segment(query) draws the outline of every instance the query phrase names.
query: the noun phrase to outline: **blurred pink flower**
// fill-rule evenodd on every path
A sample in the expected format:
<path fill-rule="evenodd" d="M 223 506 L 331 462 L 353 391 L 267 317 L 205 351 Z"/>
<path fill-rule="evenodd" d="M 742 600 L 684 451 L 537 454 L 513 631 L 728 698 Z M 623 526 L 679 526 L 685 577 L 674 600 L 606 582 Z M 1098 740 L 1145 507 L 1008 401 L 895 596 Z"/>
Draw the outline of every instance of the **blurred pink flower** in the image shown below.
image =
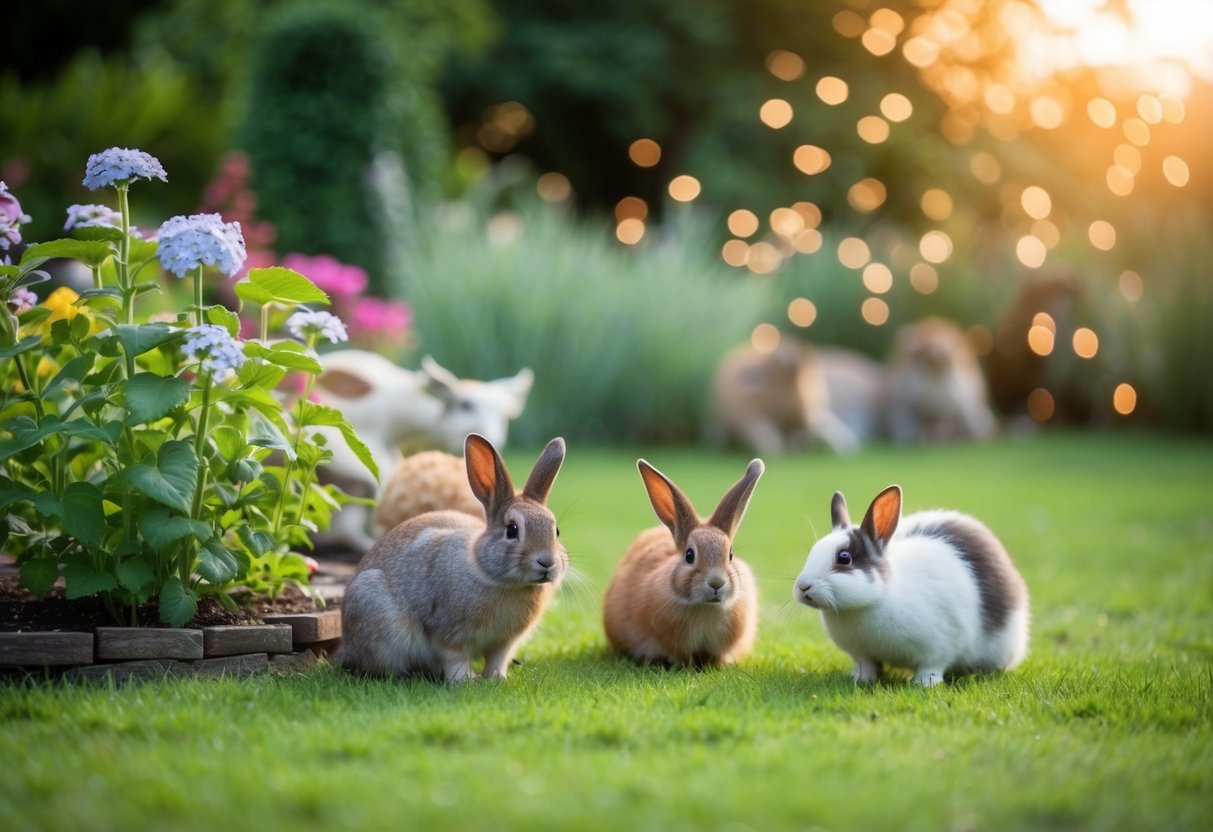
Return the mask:
<path fill-rule="evenodd" d="M 368 284 L 368 278 L 365 270 L 357 266 L 344 264 L 329 255 L 319 255 L 311 257 L 296 253 L 291 253 L 282 258 L 282 265 L 308 277 L 316 286 L 336 299 L 355 298 L 365 291 Z"/>
<path fill-rule="evenodd" d="M 364 296 L 353 305 L 352 315 L 348 316 L 350 332 L 356 337 L 364 334 L 374 337 L 385 337 L 391 339 L 403 337 L 412 323 L 413 315 L 411 308 L 403 302 Z"/>

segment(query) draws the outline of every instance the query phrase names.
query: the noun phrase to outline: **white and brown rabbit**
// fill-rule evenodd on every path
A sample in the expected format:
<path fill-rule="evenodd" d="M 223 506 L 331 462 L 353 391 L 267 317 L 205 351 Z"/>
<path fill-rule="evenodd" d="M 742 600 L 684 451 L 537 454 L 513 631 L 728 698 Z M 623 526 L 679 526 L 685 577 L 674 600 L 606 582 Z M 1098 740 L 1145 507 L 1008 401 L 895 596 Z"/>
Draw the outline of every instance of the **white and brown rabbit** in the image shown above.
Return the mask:
<path fill-rule="evenodd" d="M 894 484 L 876 496 L 860 525 L 852 526 L 843 494 L 834 493 L 831 508 L 833 530 L 813 546 L 793 589 L 795 599 L 820 610 L 827 630 L 834 642 L 855 660 L 854 678 L 862 683 L 877 681 L 884 664 L 912 669 L 915 682 L 929 687 L 942 682 L 947 671 L 959 673 L 1009 669 L 1021 663 L 1028 650 L 1028 592 L 1003 545 L 985 525 L 968 515 L 952 511 L 924 511 L 901 518 L 902 489 Z"/>
<path fill-rule="evenodd" d="M 472 433 L 464 440 L 467 475 L 472 491 L 484 506 L 485 520 L 452 510 L 422 514 L 388 531 L 363 558 L 347 588 L 342 605 L 343 642 L 335 660 L 349 670 L 374 676 L 417 673 L 454 682 L 476 678 L 471 663 L 484 656 L 483 676 L 504 679 L 519 643 L 536 625 L 567 570 L 567 557 L 554 516 L 545 503 L 565 456 L 565 440 L 554 438 L 540 454 L 520 495 L 516 492 L 500 455 L 485 438 Z"/>
<path fill-rule="evenodd" d="M 724 495 L 711 518 L 705 524 L 683 492 L 668 478 L 642 459 L 637 463 L 655 513 L 664 525 L 642 532 L 627 550 L 608 588 L 603 611 L 606 634 L 613 648 L 639 661 L 662 662 L 695 666 L 720 666 L 734 662 L 751 652 L 756 633 L 758 604 L 755 582 L 747 563 L 734 556 L 732 542 L 764 466 L 761 460 L 752 460 L 741 480 Z"/>

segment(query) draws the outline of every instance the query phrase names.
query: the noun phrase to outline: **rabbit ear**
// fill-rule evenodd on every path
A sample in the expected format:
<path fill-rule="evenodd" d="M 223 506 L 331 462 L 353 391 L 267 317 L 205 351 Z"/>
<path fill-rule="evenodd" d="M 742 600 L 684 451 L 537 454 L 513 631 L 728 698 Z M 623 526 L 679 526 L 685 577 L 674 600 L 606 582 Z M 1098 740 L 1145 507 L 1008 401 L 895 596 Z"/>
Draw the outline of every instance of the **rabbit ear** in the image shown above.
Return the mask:
<path fill-rule="evenodd" d="M 637 464 L 652 505 L 659 520 L 671 530 L 677 550 L 685 545 L 690 532 L 699 524 L 699 518 L 689 500 L 677 486 L 663 474 L 641 458 Z"/>
<path fill-rule="evenodd" d="M 885 489 L 874 499 L 867 512 L 860 528 L 870 537 L 883 547 L 887 546 L 895 531 L 900 518 L 902 497 L 901 488 L 895 484 Z"/>
<path fill-rule="evenodd" d="M 744 475 L 722 498 L 711 518 L 708 522 L 732 538 L 740 524 L 755 486 L 765 469 L 762 459 L 754 459 L 749 465 Z"/>
<path fill-rule="evenodd" d="M 840 492 L 835 492 L 831 502 L 831 513 L 832 525 L 834 529 L 849 529 L 852 525 L 844 495 Z"/>
<path fill-rule="evenodd" d="M 465 460 L 469 482 L 473 494 L 484 505 L 486 518 L 491 522 L 503 512 L 505 507 L 515 496 L 512 482 L 501 457 L 489 441 L 480 435 L 472 433 L 465 438 Z"/>
<path fill-rule="evenodd" d="M 541 453 L 531 470 L 530 474 L 523 490 L 523 496 L 541 503 L 545 503 L 565 457 L 566 447 L 564 439 L 558 437 L 551 440 Z"/>

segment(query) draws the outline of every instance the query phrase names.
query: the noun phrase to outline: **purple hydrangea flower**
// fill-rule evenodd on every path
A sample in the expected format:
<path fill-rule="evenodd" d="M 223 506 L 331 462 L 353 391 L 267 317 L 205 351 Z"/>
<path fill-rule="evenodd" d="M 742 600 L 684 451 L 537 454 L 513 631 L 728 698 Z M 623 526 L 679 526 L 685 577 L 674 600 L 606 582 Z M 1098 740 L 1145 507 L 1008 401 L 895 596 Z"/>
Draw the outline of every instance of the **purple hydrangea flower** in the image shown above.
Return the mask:
<path fill-rule="evenodd" d="M 106 206 L 97 204 L 75 204 L 68 207 L 67 212 L 67 220 L 64 227 L 66 231 L 74 228 L 97 227 L 106 227 L 121 228 L 121 214 Z"/>
<path fill-rule="evenodd" d="M 15 314 L 19 315 L 30 309 L 38 303 L 38 299 L 34 292 L 26 287 L 17 287 L 11 294 L 7 302 L 12 307 Z"/>
<path fill-rule="evenodd" d="M 14 195 L 10 193 L 5 182 L 0 181 L 0 251 L 8 251 L 11 245 L 19 244 L 22 240 L 19 229 L 21 224 L 30 222 L 31 218 L 23 212 L 20 204 Z"/>
<path fill-rule="evenodd" d="M 302 310 L 294 313 L 288 318 L 286 325 L 291 334 L 296 338 L 306 342 L 310 337 L 315 338 L 323 337 L 333 344 L 349 340 L 345 325 L 337 316 L 325 311 Z"/>
<path fill-rule="evenodd" d="M 239 222 L 225 223 L 219 213 L 172 217 L 161 225 L 158 236 L 159 242 L 158 256 L 164 268 L 180 277 L 204 265 L 216 266 L 230 277 L 239 272 L 247 256 L 242 230 Z"/>
<path fill-rule="evenodd" d="M 188 361 L 199 360 L 203 369 L 219 379 L 225 378 L 244 364 L 246 357 L 238 340 L 232 337 L 226 328 L 211 323 L 190 327 L 187 331 L 187 338 L 182 348 Z"/>
<path fill-rule="evenodd" d="M 141 150 L 114 147 L 92 155 L 88 159 L 83 184 L 91 190 L 141 179 L 156 179 L 167 182 L 167 175 L 161 163 L 156 158 Z"/>

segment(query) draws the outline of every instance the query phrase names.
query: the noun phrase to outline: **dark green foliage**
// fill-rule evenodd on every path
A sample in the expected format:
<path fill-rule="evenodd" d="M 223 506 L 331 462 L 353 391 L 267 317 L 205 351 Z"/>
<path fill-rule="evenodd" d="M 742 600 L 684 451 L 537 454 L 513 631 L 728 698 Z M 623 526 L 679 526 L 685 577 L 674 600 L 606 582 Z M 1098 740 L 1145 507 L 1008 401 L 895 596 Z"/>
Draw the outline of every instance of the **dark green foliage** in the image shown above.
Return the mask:
<path fill-rule="evenodd" d="M 370 186 L 372 165 L 377 152 L 391 150 L 392 114 L 385 105 L 389 59 L 379 35 L 353 12 L 317 7 L 288 11 L 267 24 L 263 35 L 253 44 L 249 109 L 243 132 L 252 167 L 254 188 L 260 195 L 260 216 L 278 227 L 278 248 L 284 252 L 325 253 L 366 268 L 373 282 L 382 280 L 385 239 Z"/>

